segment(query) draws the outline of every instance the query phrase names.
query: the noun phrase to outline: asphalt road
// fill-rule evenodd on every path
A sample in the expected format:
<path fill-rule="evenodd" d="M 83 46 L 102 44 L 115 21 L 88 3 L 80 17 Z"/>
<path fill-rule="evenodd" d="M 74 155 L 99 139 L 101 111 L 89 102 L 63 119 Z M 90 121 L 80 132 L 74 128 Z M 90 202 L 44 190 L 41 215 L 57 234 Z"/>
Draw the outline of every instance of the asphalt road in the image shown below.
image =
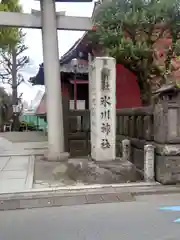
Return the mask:
<path fill-rule="evenodd" d="M 180 195 L 170 195 L 168 196 L 153 196 L 139 197 L 137 202 L 132 202 L 105 204 L 88 205 L 38 209 L 9 211 L 0 212 L 0 239 L 5 240 L 85 240 L 180 240 L 180 223 L 173 223 L 174 220 L 180 217 L 180 212 L 166 212 L 159 209 L 160 207 L 170 205 L 180 205 Z"/>

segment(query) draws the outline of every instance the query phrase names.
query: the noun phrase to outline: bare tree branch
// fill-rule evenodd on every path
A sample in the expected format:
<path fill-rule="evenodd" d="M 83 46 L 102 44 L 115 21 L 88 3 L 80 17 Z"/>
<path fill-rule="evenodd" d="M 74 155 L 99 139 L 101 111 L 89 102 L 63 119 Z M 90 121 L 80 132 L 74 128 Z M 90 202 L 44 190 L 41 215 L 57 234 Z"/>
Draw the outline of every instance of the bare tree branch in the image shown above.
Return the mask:
<path fill-rule="evenodd" d="M 17 86 L 19 86 L 23 81 L 24 83 L 24 79 L 22 75 L 22 74 L 18 74 L 17 79 Z"/>
<path fill-rule="evenodd" d="M 16 67 L 17 65 L 17 70 L 22 69 L 25 65 L 29 63 L 29 57 L 25 56 L 22 57 L 18 59 L 17 60 Z"/>
<path fill-rule="evenodd" d="M 19 41 L 15 47 L 14 49 L 4 49 L 0 51 L 0 79 L 2 82 L 3 83 L 11 85 L 14 88 L 16 86 L 16 88 L 24 81 L 23 76 L 18 72 L 22 69 L 28 64 L 29 64 L 29 57 L 25 55 L 23 55 L 26 50 L 28 49 L 24 42 L 26 34 L 24 34 L 21 28 L 19 31 Z M 16 85 L 15 82 L 16 81 Z"/>
<path fill-rule="evenodd" d="M 22 92 L 19 96 L 19 99 L 21 99 L 23 94 Z"/>
<path fill-rule="evenodd" d="M 29 48 L 24 45 L 21 46 L 17 47 L 16 54 L 18 56 L 22 53 L 28 49 Z"/>
<path fill-rule="evenodd" d="M 3 65 L 3 69 L 4 67 L 6 72 L 7 71 L 8 74 L 11 74 L 12 70 L 12 62 L 10 57 L 8 55 L 7 57 L 5 53 L 4 53 L 0 56 L 2 57 L 1 64 Z"/>
<path fill-rule="evenodd" d="M 7 83 L 12 86 L 12 78 L 10 79 L 8 79 Z"/>

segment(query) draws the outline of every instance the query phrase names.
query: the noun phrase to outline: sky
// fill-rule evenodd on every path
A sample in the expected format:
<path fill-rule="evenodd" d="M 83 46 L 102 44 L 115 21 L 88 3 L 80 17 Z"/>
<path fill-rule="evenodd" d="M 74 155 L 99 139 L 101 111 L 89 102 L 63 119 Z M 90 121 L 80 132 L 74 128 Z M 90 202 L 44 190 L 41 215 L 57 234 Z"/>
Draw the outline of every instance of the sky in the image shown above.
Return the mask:
<path fill-rule="evenodd" d="M 42 47 L 42 41 L 41 30 L 35 29 L 23 29 L 27 33 L 26 36 L 25 43 L 28 48 L 25 54 L 29 56 L 31 60 L 31 64 L 25 68 L 22 72 L 26 82 L 20 85 L 18 90 L 19 94 L 23 93 L 23 99 L 29 102 L 34 99 L 36 95 L 39 90 L 44 90 L 44 87 L 37 86 L 33 86 L 33 87 L 29 84 L 27 82 L 28 79 L 36 74 L 39 68 L 39 64 L 43 62 Z M 93 9 L 93 3 L 56 3 L 56 11 L 65 11 L 67 16 L 85 16 L 90 17 Z M 84 32 L 76 31 L 58 31 L 59 49 L 59 56 L 62 56 L 74 43 L 78 39 L 82 36 Z M 29 0 L 19 0 L 22 6 L 25 13 L 30 13 L 32 9 L 40 10 L 40 6 L 39 1 Z M 6 86 L 7 91 L 10 91 L 10 87 Z"/>

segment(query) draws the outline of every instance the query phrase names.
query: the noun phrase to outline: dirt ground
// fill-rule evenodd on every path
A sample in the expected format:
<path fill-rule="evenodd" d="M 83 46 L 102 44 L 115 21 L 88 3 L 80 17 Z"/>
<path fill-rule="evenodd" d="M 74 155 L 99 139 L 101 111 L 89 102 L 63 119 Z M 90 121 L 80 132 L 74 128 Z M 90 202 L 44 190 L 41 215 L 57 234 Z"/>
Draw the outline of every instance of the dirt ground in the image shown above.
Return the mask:
<path fill-rule="evenodd" d="M 59 162 L 50 162 L 42 160 L 41 161 L 42 157 L 38 156 L 36 156 L 34 168 L 34 176 L 33 183 L 34 181 L 33 188 L 38 188 L 55 187 L 59 187 L 71 185 L 83 185 L 85 184 L 81 183 L 69 179 L 67 175 L 62 173 L 60 176 L 58 173 L 58 178 L 57 180 L 54 174 L 54 170 L 61 168 L 62 168 L 63 171 L 63 167 L 61 163 Z"/>
<path fill-rule="evenodd" d="M 37 181 L 41 180 L 42 181 L 52 181 L 54 180 L 53 177 L 52 173 L 55 168 L 59 165 L 59 162 L 50 162 L 41 160 L 42 157 L 36 156 L 35 163 L 34 176 L 34 180 Z"/>

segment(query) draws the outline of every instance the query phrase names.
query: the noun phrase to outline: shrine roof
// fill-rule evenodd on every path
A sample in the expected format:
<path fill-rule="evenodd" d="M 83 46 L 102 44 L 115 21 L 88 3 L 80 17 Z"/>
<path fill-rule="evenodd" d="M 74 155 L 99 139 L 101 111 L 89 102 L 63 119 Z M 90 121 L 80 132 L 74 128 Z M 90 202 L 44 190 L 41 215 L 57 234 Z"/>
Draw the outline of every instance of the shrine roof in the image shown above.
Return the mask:
<path fill-rule="evenodd" d="M 86 41 L 87 31 L 81 38 L 77 40 L 71 48 L 61 57 L 60 62 L 62 64 L 64 64 L 71 61 L 74 58 L 81 58 L 85 60 L 88 60 L 88 55 L 89 49 L 87 49 L 88 47 L 88 43 Z"/>
<path fill-rule="evenodd" d="M 87 33 L 86 33 L 81 37 L 83 38 L 78 39 L 70 49 L 63 55 L 59 61 L 60 63 L 61 69 L 60 67 L 61 73 L 73 73 L 74 71 L 73 67 L 71 64 L 71 60 L 74 58 L 78 58 L 76 59 L 88 61 L 88 56 L 89 50 L 86 43 L 84 43 L 84 40 Z M 36 76 L 30 78 L 29 80 L 32 84 L 37 85 L 44 85 L 44 65 L 42 62 L 39 66 L 39 69 L 37 74 L 36 75 Z M 83 63 L 78 65 L 78 73 L 81 74 L 87 74 L 88 72 L 88 68 L 87 64 L 83 64 Z"/>

